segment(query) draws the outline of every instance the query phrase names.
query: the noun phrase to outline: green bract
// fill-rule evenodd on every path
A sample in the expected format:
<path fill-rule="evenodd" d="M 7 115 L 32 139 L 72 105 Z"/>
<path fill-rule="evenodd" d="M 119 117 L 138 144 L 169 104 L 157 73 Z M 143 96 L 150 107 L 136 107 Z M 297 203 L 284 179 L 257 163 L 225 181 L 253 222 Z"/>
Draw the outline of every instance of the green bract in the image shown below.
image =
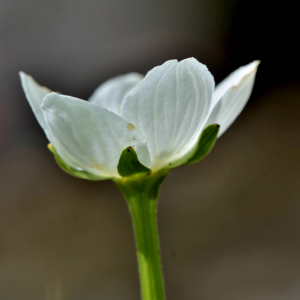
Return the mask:
<path fill-rule="evenodd" d="M 151 170 L 140 163 L 138 159 L 137 155 L 133 147 L 127 147 L 129 148 L 124 149 L 122 153 L 121 154 L 117 168 L 118 168 L 118 173 L 123 177 L 127 177 L 143 173 L 149 173 L 152 171 Z"/>
<path fill-rule="evenodd" d="M 185 163 L 187 164 L 193 164 L 202 160 L 205 156 L 209 154 L 213 147 L 216 141 L 220 127 L 218 124 L 212 124 L 205 128 L 201 134 L 198 142 L 198 146 L 196 151 L 194 155 Z"/>

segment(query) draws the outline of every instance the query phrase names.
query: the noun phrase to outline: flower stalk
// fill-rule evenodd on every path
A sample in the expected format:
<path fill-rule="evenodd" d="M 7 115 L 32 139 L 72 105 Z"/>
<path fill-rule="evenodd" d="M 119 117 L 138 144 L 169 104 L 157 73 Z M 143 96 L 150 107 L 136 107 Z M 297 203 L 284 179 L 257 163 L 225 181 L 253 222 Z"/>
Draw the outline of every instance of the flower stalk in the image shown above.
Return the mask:
<path fill-rule="evenodd" d="M 165 300 L 164 282 L 161 263 L 159 240 L 157 226 L 157 209 L 159 190 L 161 185 L 169 172 L 168 170 L 164 170 L 149 175 L 137 176 L 129 179 L 115 180 L 117 186 L 123 194 L 127 202 L 132 221 L 134 231 L 136 246 L 140 280 L 141 288 L 141 294 L 142 300 Z"/>

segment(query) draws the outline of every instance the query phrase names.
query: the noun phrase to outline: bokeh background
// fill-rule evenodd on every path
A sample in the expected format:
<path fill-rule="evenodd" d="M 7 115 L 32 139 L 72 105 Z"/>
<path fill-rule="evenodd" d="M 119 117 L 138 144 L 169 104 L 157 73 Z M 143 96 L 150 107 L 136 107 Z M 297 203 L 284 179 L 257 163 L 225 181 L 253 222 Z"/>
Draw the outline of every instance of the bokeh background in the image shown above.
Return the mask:
<path fill-rule="evenodd" d="M 277 4 L 268 1 L 172 0 L 0 0 L 0 300 L 72 300 L 139 299 L 138 277 L 131 223 L 125 202 L 112 182 L 89 182 L 70 177 L 59 169 L 46 147 L 47 141 L 23 94 L 17 72 L 22 70 L 31 75 L 40 83 L 56 91 L 86 99 L 100 83 L 115 75 L 135 71 L 143 73 L 169 59 L 182 59 L 193 56 L 208 66 L 218 82 L 236 68 L 257 59 L 261 59 L 253 94 L 243 113 L 217 143 L 211 154 L 202 163 L 173 170 L 162 188 L 159 210 L 159 224 L 167 297 L 173 300 L 295 300 L 300 298 L 300 115 L 299 36 L 297 11 L 288 2 Z"/>

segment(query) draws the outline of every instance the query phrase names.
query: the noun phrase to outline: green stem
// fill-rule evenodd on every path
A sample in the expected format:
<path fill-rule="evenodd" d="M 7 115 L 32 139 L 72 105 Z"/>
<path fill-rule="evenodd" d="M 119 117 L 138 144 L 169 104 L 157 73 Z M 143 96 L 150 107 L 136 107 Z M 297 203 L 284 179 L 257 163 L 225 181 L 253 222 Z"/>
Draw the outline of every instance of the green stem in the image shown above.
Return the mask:
<path fill-rule="evenodd" d="M 133 176 L 129 179 L 116 180 L 115 182 L 127 201 L 133 224 L 137 250 L 142 300 L 165 300 L 164 284 L 161 264 L 159 243 L 157 227 L 157 207 L 159 190 L 160 186 L 169 172 L 167 169 L 147 176 Z"/>

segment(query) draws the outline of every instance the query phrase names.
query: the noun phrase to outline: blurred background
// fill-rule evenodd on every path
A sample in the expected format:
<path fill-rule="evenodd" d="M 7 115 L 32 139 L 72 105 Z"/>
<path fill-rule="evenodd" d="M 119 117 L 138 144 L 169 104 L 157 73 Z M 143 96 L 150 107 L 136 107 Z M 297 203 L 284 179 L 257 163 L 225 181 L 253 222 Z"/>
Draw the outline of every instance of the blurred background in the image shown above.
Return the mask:
<path fill-rule="evenodd" d="M 297 11 L 288 2 L 277 5 L 268 1 L 172 0 L 51 0 L 0 0 L 0 300 L 103 300 L 107 299 L 139 300 L 139 290 L 137 268 L 131 223 L 125 202 L 112 182 L 90 182 L 73 178 L 62 172 L 47 149 L 47 141 L 32 112 L 22 91 L 17 72 L 21 70 L 33 76 L 39 83 L 62 93 L 86 99 L 100 83 L 115 75 L 135 71 L 143 73 L 169 59 L 182 59 L 193 56 L 206 65 L 214 75 L 217 83 L 238 67 L 257 59 L 261 60 L 252 97 L 242 114 L 217 143 L 211 154 L 200 164 L 174 169 L 163 186 L 159 206 L 159 225 L 167 298 L 174 300 L 295 300 L 300 298 L 300 150 L 300 85 Z"/>

